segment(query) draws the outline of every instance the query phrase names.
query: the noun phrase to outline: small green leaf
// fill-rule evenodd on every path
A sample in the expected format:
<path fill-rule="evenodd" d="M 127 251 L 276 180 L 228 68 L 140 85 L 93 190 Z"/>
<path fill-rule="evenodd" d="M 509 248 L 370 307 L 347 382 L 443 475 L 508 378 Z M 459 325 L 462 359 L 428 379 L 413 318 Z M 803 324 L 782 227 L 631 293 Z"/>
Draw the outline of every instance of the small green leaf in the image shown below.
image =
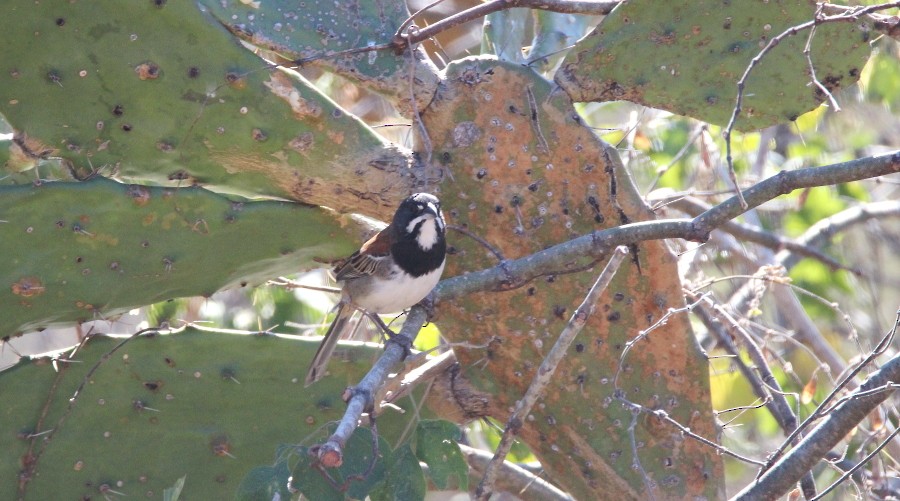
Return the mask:
<path fill-rule="evenodd" d="M 446 489 L 450 487 L 452 477 L 456 478 L 454 487 L 464 491 L 468 489 L 468 467 L 458 445 L 461 435 L 459 428 L 451 422 L 439 420 L 426 420 L 419 423 L 416 438 L 416 457 L 429 466 L 428 473 L 429 477 L 438 489 Z"/>
<path fill-rule="evenodd" d="M 384 483 L 371 493 L 371 500 L 376 501 L 410 501 L 423 500 L 425 496 L 427 487 L 423 471 L 409 444 L 405 444 L 394 451 L 391 459 L 386 462 L 386 474 Z"/>

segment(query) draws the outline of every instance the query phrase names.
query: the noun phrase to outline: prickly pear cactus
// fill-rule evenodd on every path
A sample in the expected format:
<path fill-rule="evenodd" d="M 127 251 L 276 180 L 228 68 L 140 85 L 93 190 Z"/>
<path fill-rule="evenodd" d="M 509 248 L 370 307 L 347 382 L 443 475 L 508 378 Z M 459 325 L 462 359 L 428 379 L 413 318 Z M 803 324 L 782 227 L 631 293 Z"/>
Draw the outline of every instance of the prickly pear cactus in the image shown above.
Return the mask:
<path fill-rule="evenodd" d="M 286 64 L 299 60 L 300 64 L 319 66 L 362 84 L 368 89 L 380 92 L 402 109 L 408 109 L 412 95 L 420 110 L 429 102 L 439 78 L 420 48 L 399 58 L 392 50 L 358 51 L 370 47 L 387 43 L 409 15 L 405 2 L 388 0 L 374 0 L 363 2 L 335 2 L 327 0 L 309 0 L 300 5 L 291 0 L 273 0 L 246 2 L 221 2 L 214 0 L 203 2 L 210 13 L 239 38 L 288 60 Z M 408 83 L 413 74 L 416 84 L 412 89 Z"/>
<path fill-rule="evenodd" d="M 338 419 L 345 408 L 339 396 L 345 384 L 360 377 L 378 350 L 355 348 L 356 361 L 340 361 L 344 378 L 328 378 L 307 389 L 302 388 L 303 375 L 312 354 L 312 342 L 288 336 L 255 336 L 188 330 L 179 334 L 140 336 L 115 349 L 122 339 L 91 338 L 70 363 L 58 362 L 58 373 L 44 360 L 24 362 L 4 375 L 0 391 L 2 432 L 0 436 L 0 499 L 103 499 L 123 495 L 132 498 L 162 499 L 162 492 L 186 475 L 181 499 L 233 499 L 239 487 L 248 490 L 247 474 L 264 465 L 294 465 L 305 460 L 298 448 L 280 443 L 311 443 L 329 432 L 328 421 Z M 406 418 L 395 414 L 395 418 L 378 423 L 382 439 L 395 444 L 407 425 Z"/>
<path fill-rule="evenodd" d="M 360 227 L 351 224 L 342 228 L 334 213 L 324 209 L 285 202 L 263 201 L 252 202 L 238 197 L 224 197 L 199 188 L 168 188 L 125 185 L 101 178 L 86 182 L 12 186 L 0 186 L 0 283 L 0 334 L 7 336 L 56 324 L 106 318 L 127 309 L 174 297 L 210 294 L 225 287 L 259 283 L 279 275 L 322 265 L 313 260 L 325 260 L 350 253 L 360 241 Z"/>
<path fill-rule="evenodd" d="M 669 310 L 685 306 L 674 257 L 662 241 L 631 246 L 631 257 L 623 264 L 567 356 L 560 364 L 548 389 L 518 434 L 538 455 L 546 471 L 577 499 L 713 499 L 721 497 L 722 462 L 713 449 L 683 437 L 680 431 L 649 415 L 634 415 L 621 399 L 664 411 L 702 436 L 712 439 L 717 435 L 710 401 L 708 363 L 692 333 L 687 314 L 669 315 Z M 615 149 L 598 139 L 580 120 L 569 98 L 529 68 L 489 58 L 473 58 L 455 62 L 445 69 L 445 83 L 424 117 L 434 140 L 435 156 L 453 171 L 456 183 L 443 185 L 442 204 L 449 220 L 490 243 L 506 259 L 523 258 L 591 231 L 654 218 L 637 192 Z M 438 305 L 437 323 L 452 326 L 442 332 L 451 341 L 461 343 L 454 351 L 472 384 L 492 397 L 490 415 L 504 421 L 533 378 L 537 368 L 600 271 L 604 260 L 587 255 L 557 263 L 558 269 L 529 282 L 512 274 L 493 291 L 472 293 Z M 498 265 L 497 257 L 476 240 L 452 232 L 448 241 L 455 251 L 448 263 L 448 277 Z M 639 340 L 641 333 L 666 316 L 667 322 Z M 640 343 L 632 350 L 625 350 L 630 342 Z"/>
<path fill-rule="evenodd" d="M 6 50 L 0 74 L 0 111 L 16 131 L 15 141 L 27 158 L 62 157 L 76 178 L 95 172 L 133 182 L 182 186 L 196 184 L 219 191 L 282 197 L 340 209 L 359 209 L 361 194 L 378 194 L 367 198 L 387 212 L 409 192 L 409 154 L 389 145 L 354 116 L 347 114 L 295 73 L 274 68 L 235 41 L 221 25 L 191 2 L 146 1 L 123 3 L 112 0 L 89 2 L 15 0 L 4 5 L 6 14 L 0 24 L 0 43 Z"/>
<path fill-rule="evenodd" d="M 617 7 L 594 31 L 578 43 L 564 60 L 555 80 L 576 101 L 608 101 L 625 100 L 671 111 L 721 125 L 728 124 L 737 95 L 736 83 L 754 58 L 772 38 L 789 28 L 813 19 L 817 4 L 806 0 L 748 1 L 684 0 L 666 2 L 664 9 L 651 0 L 630 0 Z M 737 130 L 750 130 L 794 120 L 826 100 L 827 95 L 811 82 L 809 64 L 803 53 L 809 34 L 808 30 L 786 38 L 765 56 L 752 72 L 744 90 L 743 112 L 736 124 Z M 872 27 L 866 20 L 818 25 L 810 49 L 817 79 L 833 94 L 856 83 L 870 54 Z"/>

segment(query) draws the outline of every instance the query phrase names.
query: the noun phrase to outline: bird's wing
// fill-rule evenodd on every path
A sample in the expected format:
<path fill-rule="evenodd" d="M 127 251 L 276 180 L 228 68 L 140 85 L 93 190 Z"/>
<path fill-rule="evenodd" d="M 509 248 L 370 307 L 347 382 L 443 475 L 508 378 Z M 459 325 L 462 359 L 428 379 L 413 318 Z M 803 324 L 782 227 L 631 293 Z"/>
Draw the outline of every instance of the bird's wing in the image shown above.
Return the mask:
<path fill-rule="evenodd" d="M 375 274 L 379 265 L 390 258 L 390 247 L 391 243 L 388 228 L 378 233 L 364 244 L 361 249 L 339 264 L 334 269 L 334 278 L 339 281 Z"/>

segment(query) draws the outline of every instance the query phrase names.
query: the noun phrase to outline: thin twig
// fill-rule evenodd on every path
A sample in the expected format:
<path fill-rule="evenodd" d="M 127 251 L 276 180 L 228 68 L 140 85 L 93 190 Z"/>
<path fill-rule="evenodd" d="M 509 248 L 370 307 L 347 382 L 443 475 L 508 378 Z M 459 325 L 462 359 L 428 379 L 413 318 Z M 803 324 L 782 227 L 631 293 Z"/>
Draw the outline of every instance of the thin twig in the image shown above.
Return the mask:
<path fill-rule="evenodd" d="M 886 446 L 900 433 L 900 427 L 898 427 L 876 448 L 858 463 L 848 470 L 838 479 L 825 489 L 817 496 L 810 501 L 815 501 L 821 499 L 839 485 L 844 482 L 882 450 Z"/>
<path fill-rule="evenodd" d="M 498 489 L 520 494 L 525 494 L 524 499 L 537 499 L 549 501 L 575 501 L 572 497 L 551 484 L 518 465 L 505 461 L 501 466 L 503 470 L 498 477 Z M 486 451 L 460 444 L 460 449 L 472 471 L 470 475 L 482 476 L 486 467 L 492 459 L 493 455 Z"/>
<path fill-rule="evenodd" d="M 773 454 L 771 454 L 766 466 L 761 470 L 760 476 L 783 454 L 786 447 L 791 442 L 807 427 L 814 421 L 823 415 L 822 411 L 857 374 L 890 346 L 893 339 L 900 324 L 900 312 L 899 310 L 892 329 L 885 334 L 872 352 L 841 380 L 825 398 L 816 410 L 801 423 L 797 428 Z M 855 391 L 865 391 L 862 386 Z"/>
<path fill-rule="evenodd" d="M 773 414 L 787 436 L 798 436 L 794 433 L 797 429 L 797 417 L 786 400 L 784 391 L 772 372 L 761 350 L 752 337 L 738 322 L 719 305 L 713 303 L 709 298 L 705 298 L 719 316 L 727 322 L 730 333 L 737 333 L 742 340 L 745 348 L 761 377 L 772 403 L 771 409 L 776 410 Z M 816 493 L 814 478 L 811 472 L 807 472 L 800 480 L 803 492 L 807 499 L 814 497 Z"/>
<path fill-rule="evenodd" d="M 762 466 L 764 462 L 738 454 L 710 440 L 695 433 L 690 429 L 668 415 L 667 412 L 661 409 L 651 409 L 639 404 L 628 400 L 622 397 L 617 397 L 625 406 L 649 415 L 661 420 L 680 430 L 683 434 L 708 446 L 720 453 L 750 464 Z"/>
<path fill-rule="evenodd" d="M 405 20 L 401 24 L 395 32 L 395 36 L 399 36 L 407 33 L 407 29 L 413 22 L 415 18 L 434 7 L 445 1 L 446 0 L 434 0 L 432 2 L 416 11 L 416 12 L 412 14 Z"/>
<path fill-rule="evenodd" d="M 800 478 L 807 473 L 839 442 L 870 413 L 897 390 L 872 392 L 872 390 L 890 385 L 895 381 L 900 380 L 900 353 L 891 359 L 875 372 L 854 392 L 853 396 L 829 414 L 790 451 L 784 455 L 759 478 L 736 495 L 734 500 L 774 500 L 787 493 Z"/>
<path fill-rule="evenodd" d="M 280 277 L 276 280 L 269 280 L 266 285 L 270 285 L 283 287 L 287 290 L 291 290 L 297 288 L 308 290 L 336 294 L 341 294 L 341 289 L 336 287 L 322 286 L 299 283 L 285 277 Z"/>
<path fill-rule="evenodd" d="M 310 56 L 297 59 L 291 62 L 296 65 L 294 68 L 303 66 L 312 62 L 328 59 L 337 59 L 354 55 L 376 51 L 391 50 L 397 49 L 393 43 L 389 42 L 380 44 L 373 44 L 362 47 L 353 48 L 344 50 L 329 52 L 324 52 Z"/>
<path fill-rule="evenodd" d="M 736 195 L 742 208 L 747 209 L 746 203 L 738 186 L 733 164 L 731 136 L 737 119 L 741 113 L 746 83 L 752 71 L 769 52 L 783 40 L 820 24 L 836 22 L 849 22 L 858 20 L 863 15 L 900 6 L 900 2 L 888 2 L 849 10 L 834 15 L 818 17 L 812 20 L 790 27 L 770 40 L 750 62 L 736 84 L 737 88 L 737 95 L 730 119 L 723 133 L 726 144 L 726 159 L 729 175 L 737 191 Z"/>
<path fill-rule="evenodd" d="M 692 134 L 682 147 L 670 161 L 666 165 L 656 169 L 656 175 L 651 185 L 647 188 L 646 193 L 653 191 L 656 187 L 662 176 L 678 162 L 690 149 L 698 138 L 709 129 L 709 125 L 703 122 Z"/>
<path fill-rule="evenodd" d="M 538 106 L 531 86 L 527 86 L 526 89 L 527 99 L 530 110 L 530 120 L 533 131 L 537 137 L 538 141 L 538 149 L 542 154 L 550 154 L 550 149 L 546 139 L 541 129 L 540 123 Z"/>
<path fill-rule="evenodd" d="M 653 492 L 654 482 L 652 482 L 641 462 L 639 456 L 635 431 L 641 411 L 633 407 L 631 407 L 632 419 L 627 429 L 632 453 L 632 469 L 636 470 L 641 474 L 648 496 L 651 501 L 655 501 L 656 498 Z"/>
<path fill-rule="evenodd" d="M 500 250 L 481 237 L 475 234 L 465 227 L 456 225 L 448 224 L 447 228 L 458 232 L 476 241 L 484 247 L 496 257 L 498 261 L 502 263 L 506 260 L 504 256 Z"/>
<path fill-rule="evenodd" d="M 626 342 L 618 361 L 619 362 L 617 370 L 613 379 L 614 389 L 619 389 L 619 378 L 625 364 L 625 359 L 630 351 L 636 344 L 645 339 L 655 330 L 667 324 L 668 320 L 672 317 L 678 314 L 691 312 L 706 296 L 702 295 L 691 303 L 681 308 L 669 308 L 663 316 L 646 329 L 640 330 L 634 338 Z"/>
<path fill-rule="evenodd" d="M 498 471 L 513 443 L 515 435 L 524 424 L 529 413 L 549 383 L 557 367 L 568 351 L 569 347 L 594 310 L 598 299 L 608 286 L 623 261 L 629 252 L 627 247 L 619 246 L 612 254 L 608 263 L 590 289 L 582 303 L 575 311 L 554 345 L 538 369 L 536 374 L 525 394 L 516 404 L 515 409 L 509 418 L 492 461 L 487 467 L 483 478 L 475 493 L 475 497 L 480 500 L 488 500 L 493 491 Z"/>
<path fill-rule="evenodd" d="M 421 116 L 415 92 L 416 72 L 417 61 L 415 51 L 415 44 L 410 44 L 406 51 L 410 60 L 409 69 L 409 73 L 407 81 L 411 109 L 414 123 L 417 127 L 419 132 L 419 136 L 422 142 L 422 149 L 426 154 L 424 165 L 430 168 L 433 154 L 433 146 L 430 136 Z M 415 33 L 420 29 L 415 25 L 411 25 L 406 28 L 407 37 Z M 442 166 L 442 172 L 447 172 L 451 181 L 455 181 L 453 174 L 449 167 Z"/>
<path fill-rule="evenodd" d="M 732 419 L 722 422 L 721 428 L 725 429 L 728 428 L 732 422 L 741 417 L 748 411 L 753 410 L 760 409 L 766 406 L 772 398 L 767 398 L 755 405 L 741 406 L 719 411 L 714 411 L 717 417 L 725 413 L 738 412 Z M 760 400 L 758 397 L 756 401 Z"/>
<path fill-rule="evenodd" d="M 729 353 L 736 356 L 733 361 L 749 383 L 757 397 L 763 399 L 767 408 L 779 424 L 781 426 L 790 420 L 787 413 L 792 414 L 790 407 L 785 405 L 781 402 L 776 403 L 772 396 L 769 388 L 754 371 L 749 368 L 740 357 L 740 352 L 726 328 L 714 312 L 714 307 L 708 299 L 695 310 L 697 316 L 717 339 L 722 347 Z M 696 298 L 696 294 L 688 293 L 688 298 Z M 790 434 L 791 429 L 785 433 Z M 794 420 L 796 428 L 796 418 Z"/>
<path fill-rule="evenodd" d="M 810 73 L 810 77 L 813 83 L 829 100 L 835 112 L 840 112 L 841 109 L 833 95 L 817 78 L 811 54 L 811 45 L 817 29 L 817 25 L 814 25 L 810 30 L 803 53 L 807 61 L 808 69 Z M 815 19 L 821 19 L 825 4 L 817 4 Z"/>

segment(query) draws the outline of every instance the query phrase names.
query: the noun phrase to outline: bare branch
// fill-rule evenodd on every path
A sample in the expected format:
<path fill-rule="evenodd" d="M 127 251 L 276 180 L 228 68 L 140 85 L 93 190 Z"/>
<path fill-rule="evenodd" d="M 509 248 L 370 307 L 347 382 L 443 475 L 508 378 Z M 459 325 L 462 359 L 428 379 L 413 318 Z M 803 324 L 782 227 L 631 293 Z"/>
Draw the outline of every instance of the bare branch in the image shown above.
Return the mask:
<path fill-rule="evenodd" d="M 735 356 L 734 362 L 750 384 L 757 397 L 763 399 L 767 408 L 782 428 L 788 434 L 796 428 L 796 419 L 788 404 L 780 400 L 776 402 L 765 383 L 740 358 L 740 353 L 725 325 L 717 317 L 712 304 L 708 301 L 702 304 L 695 311 L 698 317 L 717 339 L 722 347 L 730 354 Z M 793 428 L 789 430 L 785 429 L 785 424 L 793 420 Z M 689 292 L 689 296 L 693 301 L 697 296 Z"/>
<path fill-rule="evenodd" d="M 27 437 L 31 440 L 26 457 L 30 458 L 19 475 L 19 483 L 18 487 L 20 496 L 24 495 L 27 484 L 36 474 L 39 460 L 43 455 L 55 434 L 59 431 L 70 416 L 77 401 L 85 387 L 91 380 L 96 371 L 110 359 L 112 355 L 133 339 L 146 334 L 159 333 L 162 329 L 158 327 L 152 327 L 139 330 L 121 341 L 102 356 L 86 373 L 68 401 L 66 408 L 58 418 L 55 426 L 45 432 L 36 432 L 43 427 L 44 422 L 47 417 L 52 399 L 59 387 L 64 369 L 60 369 L 52 385 L 34 433 Z M 79 350 L 91 339 L 90 335 L 84 337 L 78 345 L 73 349 L 73 353 Z M 40 447 L 35 453 L 34 448 L 40 442 Z M 71 353 L 66 359 L 71 358 Z"/>
<path fill-rule="evenodd" d="M 841 111 L 841 108 L 832 94 L 818 79 L 812 59 L 811 46 L 816 32 L 817 26 L 814 25 L 810 30 L 803 52 L 807 62 L 807 66 L 810 73 L 810 77 L 812 81 L 816 86 L 829 100 L 835 112 Z M 817 20 L 821 18 L 824 7 L 824 4 L 818 4 L 815 16 Z"/>
<path fill-rule="evenodd" d="M 434 292 L 436 301 L 451 299 L 478 291 L 514 289 L 537 277 L 550 273 L 565 273 L 578 259 L 586 256 L 598 259 L 611 249 L 619 245 L 628 245 L 644 241 L 677 238 L 705 242 L 710 232 L 743 212 L 735 196 L 692 219 L 676 219 L 649 221 L 627 224 L 590 233 L 523 258 L 508 261 L 499 266 L 446 279 L 440 282 Z M 900 150 L 890 153 L 827 166 L 785 171 L 763 181 L 744 191 L 744 198 L 752 208 L 799 188 L 836 184 L 885 175 L 900 171 Z M 517 282 L 510 281 L 510 276 L 517 277 Z"/>
<path fill-rule="evenodd" d="M 867 415 L 896 391 L 896 386 L 891 383 L 900 379 L 900 354 L 896 355 L 868 378 L 851 396 L 824 418 L 822 422 L 800 441 L 796 447 L 782 457 L 756 481 L 745 488 L 734 497 L 735 500 L 774 500 L 787 493 L 800 478 L 810 470 Z M 873 391 L 881 388 L 889 388 L 884 391 Z"/>
<path fill-rule="evenodd" d="M 536 476 L 524 468 L 509 462 L 505 462 L 501 465 L 503 470 L 498 477 L 498 490 L 505 490 L 518 495 L 524 499 L 537 499 L 549 501 L 573 501 L 572 497 L 545 480 Z M 493 455 L 485 451 L 460 444 L 460 448 L 474 474 L 482 476 Z"/>
<path fill-rule="evenodd" d="M 843 388 L 847 387 L 854 377 L 886 350 L 891 344 L 900 323 L 900 311 L 898 311 L 893 327 L 881 340 L 871 353 L 841 380 L 811 415 L 806 418 L 800 425 L 770 457 L 766 465 L 760 473 L 760 477 L 772 467 L 775 461 L 781 458 L 786 447 L 813 422 L 825 414 L 825 409 L 832 410 L 827 407 Z M 864 394 L 868 391 L 865 387 L 865 382 L 850 395 Z M 841 399 L 834 407 L 845 401 L 845 399 Z M 863 419 L 860 418 L 854 425 Z M 889 380 L 888 383 L 896 379 L 896 376 L 893 380 Z"/>
<path fill-rule="evenodd" d="M 325 467 L 336 467 L 343 463 L 343 447 L 355 429 L 363 413 L 371 411 L 373 406 L 373 396 L 379 387 L 383 384 L 392 368 L 404 358 L 406 351 L 403 346 L 405 341 L 388 343 L 383 354 L 355 388 L 348 388 L 346 394 L 347 408 L 335 431 L 325 443 L 310 449 Z M 411 346 L 426 319 L 426 312 L 424 308 L 417 305 L 410 310 L 401 330 L 395 337 L 401 337 L 408 341 L 407 346 Z"/>
<path fill-rule="evenodd" d="M 869 454 L 858 463 L 844 473 L 839 479 L 834 482 L 811 501 L 814 501 L 820 499 L 826 495 L 839 485 L 843 483 L 882 450 L 886 446 L 891 443 L 894 438 L 900 433 L 900 427 L 898 427 L 877 447 Z"/>
<path fill-rule="evenodd" d="M 807 229 L 796 241 L 801 245 L 813 247 L 819 247 L 835 235 L 851 227 L 873 219 L 880 219 L 890 217 L 900 217 L 900 201 L 894 200 L 889 200 L 861 205 L 847 209 L 827 218 L 818 221 Z M 789 269 L 802 259 L 802 256 L 788 250 L 784 250 L 776 256 L 777 263 Z"/>
<path fill-rule="evenodd" d="M 770 397 L 772 406 L 768 406 L 784 432 L 789 437 L 794 436 L 793 432 L 797 429 L 797 418 L 787 401 L 783 390 L 771 370 L 760 348 L 749 333 L 730 315 L 719 305 L 713 303 L 711 299 L 704 298 L 705 302 L 710 305 L 720 318 L 725 320 L 730 333 L 742 339 L 746 350 L 760 375 L 766 390 L 767 395 L 757 395 L 763 398 Z M 816 491 L 814 479 L 811 472 L 807 472 L 801 479 L 801 483 L 805 497 L 810 498 L 815 496 Z"/>
<path fill-rule="evenodd" d="M 728 221 L 721 225 L 718 230 L 729 233 L 742 240 L 755 243 L 775 251 L 786 249 L 800 256 L 812 258 L 820 261 L 833 270 L 842 269 L 848 269 L 848 267 L 813 246 L 783 236 L 768 232 L 757 226 L 733 221 Z M 694 197 L 680 197 L 668 205 L 691 216 L 697 216 L 712 208 L 712 206 Z M 849 269 L 853 273 L 859 275 L 860 271 L 856 269 Z"/>
<path fill-rule="evenodd" d="M 683 434 L 712 448 L 723 454 L 744 462 L 762 466 L 763 462 L 755 459 L 746 457 L 736 453 L 710 440 L 695 433 L 690 429 L 668 415 L 668 413 L 661 409 L 651 409 L 623 398 L 618 399 L 633 412 L 642 412 L 661 420 L 680 430 Z"/>
<path fill-rule="evenodd" d="M 828 239 L 852 226 L 860 224 L 870 220 L 888 217 L 900 217 L 900 201 L 884 201 L 862 205 L 845 210 L 815 223 L 802 235 L 795 240 L 801 245 L 812 247 L 822 246 Z M 735 292 L 728 301 L 729 307 L 734 311 L 742 311 L 752 296 L 752 286 L 748 283 Z M 787 269 L 791 268 L 804 257 L 788 250 L 782 250 L 775 257 L 773 265 L 782 265 Z M 838 375 L 843 369 L 844 364 L 835 365 L 830 363 L 833 373 Z"/>
<path fill-rule="evenodd" d="M 513 8 L 534 8 L 551 12 L 596 15 L 606 15 L 621 2 L 616 0 L 608 1 L 545 0 L 491 0 L 443 19 L 416 32 L 407 34 L 406 30 L 402 30 L 395 33 L 392 43 L 398 50 L 410 45 L 424 41 L 446 30 L 464 23 L 478 19 L 492 13 Z"/>

